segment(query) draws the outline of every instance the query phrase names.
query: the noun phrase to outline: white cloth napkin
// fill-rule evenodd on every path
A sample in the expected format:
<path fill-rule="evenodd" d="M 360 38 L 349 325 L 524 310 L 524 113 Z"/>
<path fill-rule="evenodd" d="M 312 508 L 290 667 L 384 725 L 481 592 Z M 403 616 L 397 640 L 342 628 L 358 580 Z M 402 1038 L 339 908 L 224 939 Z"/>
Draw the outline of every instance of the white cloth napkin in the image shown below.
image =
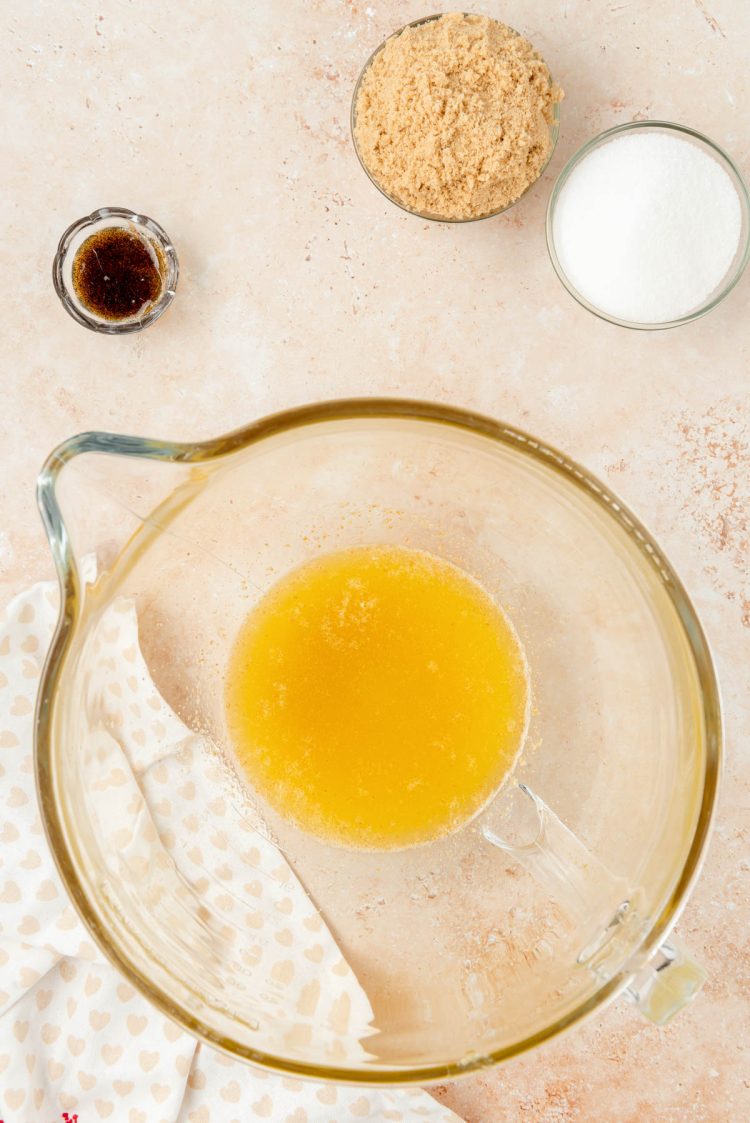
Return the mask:
<path fill-rule="evenodd" d="M 65 1112 L 77 1113 L 80 1123 L 246 1123 L 255 1119 L 283 1123 L 343 1123 L 351 1120 L 458 1122 L 458 1117 L 421 1090 L 380 1091 L 276 1077 L 235 1061 L 199 1043 L 151 1007 L 99 954 L 67 899 L 50 854 L 39 817 L 32 758 L 34 701 L 41 669 L 57 616 L 57 591 L 51 584 L 40 584 L 13 600 L 0 627 L 0 1119 L 7 1123 L 51 1123 Z M 211 784 L 213 775 L 195 740 L 155 690 L 137 645 L 137 624 L 133 608 L 124 602 L 112 608 L 100 631 L 105 678 L 91 689 L 99 690 L 116 733 L 97 746 L 103 783 L 120 789 L 112 806 L 125 804 L 122 788 L 130 785 L 157 827 L 176 811 L 189 815 L 193 792 L 191 770 L 203 768 L 200 783 Z M 279 852 L 258 833 L 248 833 L 244 858 L 233 855 L 220 836 L 202 838 L 197 832 L 193 859 L 200 868 L 202 847 L 226 848 L 226 862 L 245 861 L 253 870 L 258 895 L 256 968 L 277 982 L 284 979 L 290 943 L 310 953 L 294 959 L 307 964 L 286 985 L 296 987 L 312 1027 L 325 1023 L 333 1005 L 355 1031 L 365 1033 L 372 1012 L 365 996 L 310 899 Z M 111 829 L 127 847 L 128 823 L 112 820 Z M 170 855 L 189 866 L 191 854 Z M 165 827 L 161 837 L 169 850 L 169 831 Z"/>

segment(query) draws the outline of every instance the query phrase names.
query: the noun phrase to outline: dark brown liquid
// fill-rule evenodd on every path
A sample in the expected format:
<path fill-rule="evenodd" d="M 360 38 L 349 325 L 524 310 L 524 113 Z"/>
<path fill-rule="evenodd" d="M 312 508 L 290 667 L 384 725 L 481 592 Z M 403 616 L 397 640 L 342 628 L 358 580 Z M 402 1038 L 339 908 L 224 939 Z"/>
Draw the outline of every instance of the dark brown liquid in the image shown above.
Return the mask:
<path fill-rule="evenodd" d="M 154 259 L 158 249 L 151 250 L 138 235 L 120 227 L 111 227 L 99 231 L 85 240 L 77 252 L 73 262 L 72 273 L 73 288 L 78 299 L 88 310 L 103 319 L 120 320 L 128 318 L 153 305 L 160 295 L 162 287 L 162 275 L 159 266 L 161 257 Z"/>

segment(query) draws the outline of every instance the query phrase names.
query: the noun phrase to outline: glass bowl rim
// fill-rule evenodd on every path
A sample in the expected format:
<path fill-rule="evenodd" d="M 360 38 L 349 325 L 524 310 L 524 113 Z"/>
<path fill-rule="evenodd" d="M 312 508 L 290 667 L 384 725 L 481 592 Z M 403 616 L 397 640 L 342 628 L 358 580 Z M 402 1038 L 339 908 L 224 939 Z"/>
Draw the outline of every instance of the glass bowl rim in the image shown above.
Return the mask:
<path fill-rule="evenodd" d="M 745 178 L 737 165 L 722 147 L 706 135 L 686 125 L 662 119 L 651 119 L 625 122 L 607 129 L 591 138 L 572 154 L 557 177 L 548 201 L 545 223 L 546 244 L 551 264 L 560 282 L 577 303 L 603 321 L 632 330 L 645 331 L 668 330 L 693 321 L 708 313 L 724 300 L 739 282 L 750 259 L 750 192 Z M 744 246 L 734 269 L 728 273 L 722 286 L 713 298 L 681 317 L 667 321 L 650 323 L 626 320 L 605 312 L 589 301 L 573 286 L 559 260 L 554 244 L 554 221 L 555 209 L 562 190 L 576 166 L 591 152 L 617 135 L 637 131 L 647 131 L 658 129 L 684 135 L 706 147 L 715 155 L 720 166 L 725 165 L 734 181 L 745 222 Z"/>
<path fill-rule="evenodd" d="M 52 264 L 52 276 L 54 289 L 64 308 L 74 320 L 83 326 L 99 334 L 118 335 L 133 333 L 146 328 L 163 314 L 173 301 L 179 277 L 179 263 L 173 243 L 162 226 L 149 217 L 127 208 L 116 206 L 109 206 L 100 208 L 72 222 L 61 235 Z M 63 266 L 75 236 L 88 227 L 109 220 L 113 220 L 112 226 L 123 220 L 145 230 L 155 239 L 164 255 L 166 270 L 163 289 L 158 299 L 145 316 L 135 319 L 106 321 L 88 313 L 72 300 L 63 276 Z"/>
<path fill-rule="evenodd" d="M 526 1052 L 582 1020 L 623 991 L 646 959 L 655 951 L 676 922 L 702 864 L 713 818 L 722 756 L 723 733 L 720 697 L 712 655 L 698 615 L 681 581 L 646 528 L 613 493 L 584 467 L 522 430 L 474 412 L 437 403 L 397 398 L 360 398 L 318 402 L 276 413 L 215 439 L 193 443 L 164 441 L 99 432 L 82 433 L 63 442 L 48 457 L 38 477 L 37 498 L 58 574 L 61 596 L 58 622 L 41 677 L 36 707 L 34 749 L 36 782 L 42 822 L 59 873 L 78 915 L 103 954 L 130 983 L 165 1015 L 200 1040 L 233 1056 L 275 1072 L 307 1078 L 370 1086 L 422 1084 L 461 1076 L 499 1063 Z M 705 763 L 701 803 L 688 851 L 669 895 L 630 958 L 616 974 L 565 1015 L 511 1045 L 469 1059 L 416 1066 L 348 1067 L 295 1061 L 242 1044 L 212 1028 L 158 985 L 122 950 L 99 919 L 78 874 L 67 836 L 64 811 L 57 796 L 52 731 L 58 688 L 80 611 L 81 592 L 69 540 L 56 496 L 56 481 L 65 464 L 80 454 L 97 452 L 194 465 L 206 465 L 277 435 L 331 421 L 359 421 L 371 419 L 436 423 L 498 442 L 541 463 L 600 505 L 633 539 L 647 563 L 655 567 L 680 622 L 696 669 L 705 725 Z"/>
<path fill-rule="evenodd" d="M 350 133 L 353 147 L 360 165 L 370 181 L 383 197 L 407 214 L 431 222 L 455 225 L 481 221 L 499 216 L 514 207 L 540 180 L 552 159 L 558 142 L 560 127 L 560 102 L 553 103 L 553 119 L 549 129 L 551 143 L 549 153 L 538 175 L 517 198 L 505 206 L 483 214 L 465 217 L 445 217 L 413 209 L 393 195 L 389 194 L 369 169 L 360 151 L 356 136 L 356 107 L 360 88 L 365 75 L 374 60 L 390 41 L 398 37 L 407 29 L 434 21 L 449 13 L 440 12 L 419 18 L 405 24 L 387 36 L 370 54 L 363 66 L 354 86 L 349 115 Z M 508 24 L 502 24 L 516 35 L 527 38 Z M 465 16 L 482 17 L 482 13 L 460 12 Z M 504 23 L 495 17 L 487 16 L 493 22 Z M 550 73 L 550 86 L 555 84 Z"/>

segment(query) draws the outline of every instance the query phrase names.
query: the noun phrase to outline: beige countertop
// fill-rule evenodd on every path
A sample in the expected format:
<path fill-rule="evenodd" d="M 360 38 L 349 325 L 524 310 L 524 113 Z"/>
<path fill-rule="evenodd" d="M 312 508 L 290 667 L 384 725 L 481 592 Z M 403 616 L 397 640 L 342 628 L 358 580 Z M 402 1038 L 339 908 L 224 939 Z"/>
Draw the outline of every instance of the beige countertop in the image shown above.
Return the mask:
<path fill-rule="evenodd" d="M 34 505 L 34 477 L 46 453 L 62 439 L 86 427 L 182 439 L 212 436 L 273 410 L 314 399 L 364 394 L 402 395 L 459 403 L 528 429 L 579 459 L 620 493 L 652 530 L 688 585 L 714 646 L 726 706 L 727 757 L 717 823 L 705 870 L 677 930 L 710 973 L 702 994 L 670 1026 L 657 1030 L 619 1003 L 531 1056 L 436 1092 L 471 1123 L 741 1121 L 750 1117 L 750 848 L 750 561 L 749 274 L 718 310 L 692 325 L 667 333 L 633 333 L 600 322 L 575 304 L 558 283 L 547 259 L 542 219 L 552 180 L 579 143 L 609 125 L 637 118 L 671 118 L 709 133 L 750 173 L 749 5 L 735 0 L 611 0 L 490 0 L 481 9 L 524 31 L 541 50 L 566 92 L 559 145 L 544 179 L 505 217 L 467 226 L 430 225 L 400 212 L 377 194 L 360 169 L 350 143 L 348 117 L 352 85 L 367 54 L 398 25 L 432 11 L 435 4 L 381 0 L 152 5 L 142 1 L 58 4 L 47 2 L 2 5 L 2 217 L 3 460 L 0 571 L 3 598 L 53 571 Z M 142 334 L 113 339 L 87 332 L 65 314 L 53 290 L 49 271 L 57 240 L 70 221 L 107 203 L 140 209 L 164 225 L 177 246 L 182 270 L 177 299 L 163 320 Z"/>

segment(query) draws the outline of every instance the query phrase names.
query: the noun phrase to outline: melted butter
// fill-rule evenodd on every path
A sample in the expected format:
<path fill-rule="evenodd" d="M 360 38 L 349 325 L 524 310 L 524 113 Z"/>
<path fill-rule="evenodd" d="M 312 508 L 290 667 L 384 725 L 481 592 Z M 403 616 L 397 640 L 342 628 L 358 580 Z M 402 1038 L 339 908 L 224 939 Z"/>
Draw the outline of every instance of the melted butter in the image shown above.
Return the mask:
<path fill-rule="evenodd" d="M 257 604 L 240 629 L 229 660 L 226 683 L 226 713 L 231 744 L 251 786 L 281 815 L 326 840 L 353 847 L 398 848 L 428 841 L 460 827 L 486 803 L 511 768 L 523 741 L 529 692 L 525 660 L 518 639 L 507 618 L 481 586 L 454 565 L 426 553 L 398 547 L 367 547 L 331 554 L 289 573 Z"/>

